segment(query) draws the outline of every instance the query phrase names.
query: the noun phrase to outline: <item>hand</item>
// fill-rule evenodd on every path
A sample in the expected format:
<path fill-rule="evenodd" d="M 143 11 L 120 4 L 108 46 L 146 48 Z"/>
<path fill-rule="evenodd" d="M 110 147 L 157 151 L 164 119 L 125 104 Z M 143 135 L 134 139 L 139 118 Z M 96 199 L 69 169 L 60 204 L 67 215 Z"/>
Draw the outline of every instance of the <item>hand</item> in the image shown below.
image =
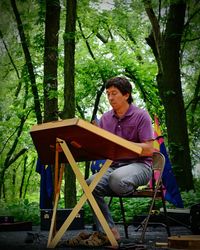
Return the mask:
<path fill-rule="evenodd" d="M 96 120 L 93 120 L 91 123 L 96 126 L 98 126 L 98 122 L 97 124 Z"/>

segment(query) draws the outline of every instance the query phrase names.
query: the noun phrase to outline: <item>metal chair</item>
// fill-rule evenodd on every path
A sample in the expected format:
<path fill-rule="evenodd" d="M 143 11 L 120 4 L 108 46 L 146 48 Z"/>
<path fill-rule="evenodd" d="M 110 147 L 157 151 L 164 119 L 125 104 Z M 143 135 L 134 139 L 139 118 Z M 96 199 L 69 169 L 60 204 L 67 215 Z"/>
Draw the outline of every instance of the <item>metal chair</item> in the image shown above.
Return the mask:
<path fill-rule="evenodd" d="M 165 163 L 165 158 L 163 154 L 159 152 L 154 152 L 153 154 L 152 177 L 150 184 L 152 184 L 142 189 L 138 188 L 135 192 L 126 196 L 113 195 L 107 197 L 110 197 L 109 204 L 111 207 L 112 199 L 115 197 L 119 198 L 120 206 L 122 217 L 122 221 L 124 228 L 125 237 L 128 238 L 128 226 L 131 225 L 127 223 L 125 214 L 125 210 L 123 202 L 123 199 L 130 198 L 151 198 L 150 206 L 149 209 L 148 214 L 145 219 L 144 219 L 136 230 L 136 231 L 142 228 L 142 234 L 141 232 L 140 242 L 144 242 L 145 235 L 148 225 L 153 224 L 153 225 L 157 224 L 161 225 L 165 227 L 169 237 L 170 235 L 170 231 L 168 223 L 167 211 L 164 196 L 164 189 L 162 183 L 162 174 L 164 169 Z M 155 208 L 155 204 L 156 200 L 161 200 L 162 202 L 163 211 L 164 213 L 165 223 L 161 223 L 149 222 L 151 215 L 152 215 Z M 91 169 L 93 174 L 98 171 L 103 163 L 104 160 L 100 160 L 99 162 L 93 162 L 91 166 Z"/>
<path fill-rule="evenodd" d="M 159 224 L 165 227 L 169 237 L 170 235 L 170 231 L 168 223 L 167 212 L 164 196 L 164 191 L 162 183 L 162 174 L 164 169 L 165 163 L 165 158 L 163 154 L 159 152 L 154 152 L 153 155 L 153 163 L 152 170 L 153 168 L 152 180 L 150 181 L 151 185 L 148 186 L 143 189 L 138 189 L 130 195 L 126 196 L 112 195 L 110 200 L 109 203 L 109 207 L 111 204 L 113 196 L 114 197 L 118 197 L 119 199 L 122 216 L 125 235 L 127 239 L 128 237 L 128 228 L 129 224 L 126 222 L 125 211 L 123 201 L 123 199 L 130 198 L 152 198 L 150 203 L 150 207 L 148 213 L 148 214 L 145 219 L 144 219 L 136 230 L 138 230 L 142 227 L 142 233 L 140 238 L 140 242 L 144 241 L 146 231 L 149 224 Z M 156 200 L 161 200 L 162 202 L 163 210 L 164 212 L 165 224 L 161 223 L 151 223 L 149 222 L 151 215 L 152 215 L 155 208 L 155 204 Z M 155 178 L 155 172 L 157 176 L 156 180 Z"/>

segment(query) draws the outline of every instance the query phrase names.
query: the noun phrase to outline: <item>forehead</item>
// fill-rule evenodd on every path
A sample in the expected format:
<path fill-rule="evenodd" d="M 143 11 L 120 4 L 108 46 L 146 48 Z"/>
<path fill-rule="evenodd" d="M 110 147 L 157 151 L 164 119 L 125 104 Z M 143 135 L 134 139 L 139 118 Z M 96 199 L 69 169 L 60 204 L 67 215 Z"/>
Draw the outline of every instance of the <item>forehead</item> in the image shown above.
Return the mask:
<path fill-rule="evenodd" d="M 115 92 L 113 91 L 117 92 L 120 92 L 118 88 L 114 86 L 112 86 L 106 89 L 106 93 Z"/>

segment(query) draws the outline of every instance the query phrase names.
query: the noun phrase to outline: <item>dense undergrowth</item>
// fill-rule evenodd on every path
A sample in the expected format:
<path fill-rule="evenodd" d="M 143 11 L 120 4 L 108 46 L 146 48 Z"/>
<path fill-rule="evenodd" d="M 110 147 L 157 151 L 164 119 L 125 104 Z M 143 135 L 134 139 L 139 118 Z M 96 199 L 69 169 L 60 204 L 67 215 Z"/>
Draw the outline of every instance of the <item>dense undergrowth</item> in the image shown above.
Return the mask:
<path fill-rule="evenodd" d="M 14 216 L 14 221 L 31 221 L 35 225 L 40 225 L 40 210 L 38 201 L 31 201 L 31 202 L 27 199 L 20 199 L 6 201 L 2 199 L 0 201 L 0 216 Z M 146 198 L 130 198 L 132 199 L 125 198 L 124 201 L 127 221 L 131 221 L 133 218 L 135 216 L 147 213 L 150 204 L 150 200 Z M 195 179 L 195 191 L 191 190 L 188 192 L 180 192 L 184 203 L 184 208 L 189 208 L 195 204 L 200 203 L 200 179 Z M 118 222 L 121 220 L 121 213 L 118 198 L 113 198 L 111 205 L 111 209 L 114 220 Z M 91 211 L 89 206 L 86 202 L 83 208 L 84 208 L 84 218 L 85 224 L 89 224 L 93 222 Z M 64 208 L 64 201 L 61 199 L 59 203 L 60 208 Z M 167 202 L 166 204 L 168 208 L 174 208 L 174 206 Z M 158 210 L 161 206 L 161 203 L 158 200 L 157 204 L 156 202 Z M 108 200 L 109 202 L 109 197 Z"/>

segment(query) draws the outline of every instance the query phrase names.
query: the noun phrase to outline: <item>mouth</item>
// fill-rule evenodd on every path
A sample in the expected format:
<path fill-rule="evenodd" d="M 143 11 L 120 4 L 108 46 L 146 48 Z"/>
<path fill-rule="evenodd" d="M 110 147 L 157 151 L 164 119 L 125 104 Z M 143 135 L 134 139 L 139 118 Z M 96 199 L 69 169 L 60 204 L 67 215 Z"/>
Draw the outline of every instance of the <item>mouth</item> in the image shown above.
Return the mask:
<path fill-rule="evenodd" d="M 110 102 L 111 105 L 115 105 L 115 102 Z"/>

